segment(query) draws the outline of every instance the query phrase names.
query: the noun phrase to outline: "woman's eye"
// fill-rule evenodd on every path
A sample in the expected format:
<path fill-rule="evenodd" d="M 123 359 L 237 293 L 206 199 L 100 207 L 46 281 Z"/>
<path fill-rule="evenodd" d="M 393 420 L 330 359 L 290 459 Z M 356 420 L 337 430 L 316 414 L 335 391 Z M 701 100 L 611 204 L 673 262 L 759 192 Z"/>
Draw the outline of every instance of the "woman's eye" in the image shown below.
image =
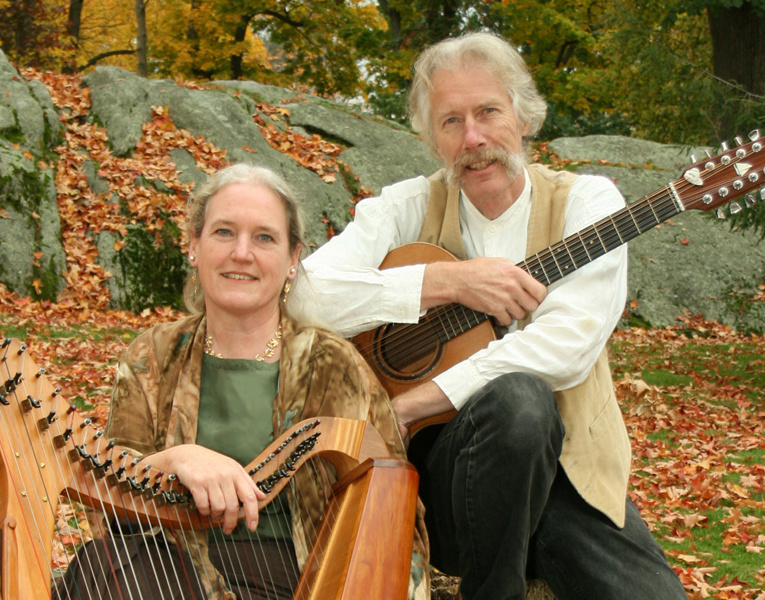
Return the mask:
<path fill-rule="evenodd" d="M 220 228 L 215 231 L 216 235 L 225 236 L 231 235 L 231 231 L 229 229 L 223 228 Z"/>
<path fill-rule="evenodd" d="M 268 235 L 270 234 L 259 234 L 257 237 L 258 240 L 262 242 L 269 242 L 273 240 L 272 236 Z"/>

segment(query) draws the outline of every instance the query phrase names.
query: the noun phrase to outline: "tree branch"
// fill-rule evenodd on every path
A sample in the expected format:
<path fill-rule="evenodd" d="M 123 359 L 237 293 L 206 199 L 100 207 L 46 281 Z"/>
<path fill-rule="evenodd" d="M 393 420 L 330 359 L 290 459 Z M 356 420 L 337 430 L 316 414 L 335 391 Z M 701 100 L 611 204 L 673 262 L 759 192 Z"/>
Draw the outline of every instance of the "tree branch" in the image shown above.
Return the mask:
<path fill-rule="evenodd" d="M 134 54 L 138 51 L 134 50 L 116 50 L 107 52 L 97 55 L 92 58 L 84 65 L 77 70 L 82 71 L 95 64 L 101 60 L 108 57 L 116 55 L 121 55 Z"/>

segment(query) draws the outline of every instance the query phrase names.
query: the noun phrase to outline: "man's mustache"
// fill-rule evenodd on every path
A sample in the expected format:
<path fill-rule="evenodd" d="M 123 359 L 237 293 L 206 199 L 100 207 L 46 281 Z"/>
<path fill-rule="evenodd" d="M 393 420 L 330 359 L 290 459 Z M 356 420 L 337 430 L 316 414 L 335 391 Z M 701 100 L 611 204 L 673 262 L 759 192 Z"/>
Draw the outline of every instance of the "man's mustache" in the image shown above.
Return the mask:
<path fill-rule="evenodd" d="M 516 177 L 521 171 L 523 167 L 523 157 L 519 154 L 509 152 L 503 149 L 492 148 L 466 151 L 459 155 L 452 166 L 448 170 L 448 178 L 451 185 L 461 185 L 465 171 L 471 165 L 483 162 L 497 162 L 504 168 L 511 179 Z"/>

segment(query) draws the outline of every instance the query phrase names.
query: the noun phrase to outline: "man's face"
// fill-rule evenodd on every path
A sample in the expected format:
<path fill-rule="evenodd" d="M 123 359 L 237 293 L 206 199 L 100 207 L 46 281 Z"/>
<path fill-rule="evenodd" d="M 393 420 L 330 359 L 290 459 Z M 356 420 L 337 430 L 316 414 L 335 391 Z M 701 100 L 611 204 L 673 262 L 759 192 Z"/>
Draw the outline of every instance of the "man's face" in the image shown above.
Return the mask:
<path fill-rule="evenodd" d="M 430 95 L 435 145 L 437 152 L 448 168 L 452 181 L 460 186 L 474 205 L 488 218 L 496 218 L 511 205 L 523 189 L 524 181 L 522 173 L 522 136 L 528 132 L 528 126 L 519 129 L 515 111 L 509 96 L 496 79 L 481 67 L 463 67 L 455 70 L 438 70 L 431 79 L 432 87 Z"/>

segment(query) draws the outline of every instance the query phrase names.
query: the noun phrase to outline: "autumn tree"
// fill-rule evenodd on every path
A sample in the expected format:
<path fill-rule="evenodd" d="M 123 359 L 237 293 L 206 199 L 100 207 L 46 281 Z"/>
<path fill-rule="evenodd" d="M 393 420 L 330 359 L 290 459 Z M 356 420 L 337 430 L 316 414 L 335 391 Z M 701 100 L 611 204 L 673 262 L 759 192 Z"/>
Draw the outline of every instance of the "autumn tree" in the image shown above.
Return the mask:
<path fill-rule="evenodd" d="M 14 0 L 0 3 L 2 18 L 0 22 L 0 46 L 4 52 L 12 61 L 20 66 L 28 66 L 42 68 L 55 68 L 59 66 L 63 56 L 70 52 L 70 45 L 66 32 L 66 11 L 64 6 L 51 0 Z"/>

